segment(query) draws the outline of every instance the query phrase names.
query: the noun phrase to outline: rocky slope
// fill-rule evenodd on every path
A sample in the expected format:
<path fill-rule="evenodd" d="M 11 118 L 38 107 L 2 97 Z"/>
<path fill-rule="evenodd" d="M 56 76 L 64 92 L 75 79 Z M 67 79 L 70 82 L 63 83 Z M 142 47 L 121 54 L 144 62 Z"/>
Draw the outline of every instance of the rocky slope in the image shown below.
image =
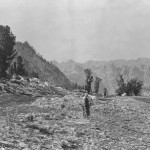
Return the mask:
<path fill-rule="evenodd" d="M 0 83 L 0 150 L 48 150 L 46 149 L 55 150 L 113 150 L 119 150 L 117 149 L 126 150 L 131 149 L 142 150 L 140 149 L 146 150 L 150 149 L 150 108 L 150 101 L 149 97 L 115 97 L 105 98 L 95 95 L 92 101 L 90 109 L 91 114 L 89 119 L 84 118 L 82 107 L 84 103 L 83 96 L 84 98 L 84 93 L 79 92 L 71 92 L 59 87 L 47 86 L 47 83 L 34 78 L 24 78 L 20 76 L 16 76 L 9 80 L 1 80 Z"/>
<path fill-rule="evenodd" d="M 45 95 L 27 103 L 18 103 L 15 105 L 0 107 L 0 150 L 45 150 L 49 149 L 54 150 L 110 150 L 116 150 L 120 149 L 125 150 L 131 149 L 142 150 L 140 149 L 147 150 L 150 148 L 150 128 L 149 124 L 150 120 L 150 108 L 149 100 L 150 99 L 146 98 L 147 102 L 141 97 L 137 97 L 135 101 L 135 97 L 114 97 L 110 99 L 105 99 L 101 100 L 97 97 L 93 103 L 91 107 L 91 115 L 89 119 L 84 118 L 82 108 L 80 104 L 83 103 L 83 97 L 82 93 L 68 93 L 63 97 L 59 97 L 56 94 L 55 97 L 51 97 L 51 95 Z M 3 100 L 7 101 L 8 97 L 11 97 L 12 102 L 16 101 L 16 97 L 12 94 L 4 93 L 0 95 L 0 102 Z"/>
<path fill-rule="evenodd" d="M 29 45 L 28 42 L 23 43 L 19 42 L 17 42 L 15 48 L 18 53 L 19 56 L 20 54 L 23 58 L 25 66 L 25 69 L 30 73 L 34 72 L 38 73 L 40 79 L 44 81 L 48 81 L 50 84 L 59 86 L 63 86 L 69 88 L 71 84 L 68 78 L 54 65 L 48 62 L 44 59 L 43 60 L 42 56 L 38 55 L 34 49 L 34 48 Z"/>
<path fill-rule="evenodd" d="M 58 63 L 56 62 L 57 61 L 53 62 L 56 66 L 60 67 L 59 68 L 70 80 L 71 81 L 75 83 L 78 83 L 83 85 L 85 80 L 84 68 L 79 64 L 72 60 L 70 60 L 67 62 Z"/>
<path fill-rule="evenodd" d="M 61 70 L 70 80 L 71 81 L 76 82 L 79 84 L 84 84 L 85 78 L 84 69 L 86 68 L 90 68 L 93 72 L 94 76 L 97 76 L 101 78 L 102 80 L 101 84 L 100 85 L 103 89 L 103 87 L 107 87 L 109 93 L 115 93 L 115 89 L 117 88 L 116 80 L 119 76 L 119 74 L 123 74 L 125 78 L 126 81 L 130 79 L 135 77 L 140 80 L 144 82 L 144 86 L 148 88 L 150 85 L 150 77 L 149 79 L 150 73 L 150 59 L 144 58 L 140 58 L 142 59 L 132 60 L 123 60 L 103 61 L 89 61 L 85 63 L 80 64 L 73 61 L 69 61 L 64 63 L 56 63 L 56 64 Z"/>

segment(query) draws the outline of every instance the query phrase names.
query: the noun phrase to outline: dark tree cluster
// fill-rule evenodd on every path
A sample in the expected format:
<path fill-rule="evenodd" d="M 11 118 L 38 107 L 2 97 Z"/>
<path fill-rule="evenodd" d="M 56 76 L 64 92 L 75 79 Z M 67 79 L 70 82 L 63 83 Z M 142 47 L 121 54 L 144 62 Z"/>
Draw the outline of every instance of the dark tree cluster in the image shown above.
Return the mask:
<path fill-rule="evenodd" d="M 119 97 L 120 96 L 124 93 L 126 93 L 126 85 L 124 80 L 123 75 L 120 75 L 118 80 L 116 80 L 117 82 L 118 90 L 117 88 L 116 93 Z"/>
<path fill-rule="evenodd" d="M 94 87 L 95 93 L 98 93 L 99 89 L 99 85 L 101 81 L 102 80 L 98 77 L 97 76 L 94 83 Z"/>
<path fill-rule="evenodd" d="M 77 89 L 82 90 L 84 89 L 84 86 L 82 86 L 76 83 L 72 83 L 71 88 L 73 90 Z"/>
<path fill-rule="evenodd" d="M 35 78 L 39 78 L 39 74 L 33 71 L 30 75 L 31 77 Z"/>
<path fill-rule="evenodd" d="M 94 78 L 93 78 L 91 69 L 88 68 L 84 70 L 86 76 L 85 87 L 85 91 L 89 94 L 92 92 L 91 85 L 94 80 Z M 94 92 L 97 93 L 98 93 L 99 89 L 100 82 L 103 80 L 98 77 L 95 77 L 94 88 Z"/>
<path fill-rule="evenodd" d="M 141 95 L 142 88 L 143 84 L 143 82 L 136 79 L 137 78 L 130 79 L 126 84 L 123 77 L 123 75 L 120 75 L 120 79 L 118 81 L 117 79 L 118 89 L 116 90 L 116 94 L 120 96 L 124 93 L 126 93 L 127 96 L 133 96 L 133 95 L 137 96 Z"/>
<path fill-rule="evenodd" d="M 14 63 L 13 60 L 17 54 L 16 49 L 15 51 L 14 47 L 16 43 L 16 38 L 11 31 L 9 26 L 6 26 L 0 25 L 0 78 L 5 78 L 14 74 L 24 76 L 30 76 L 34 77 L 39 78 L 39 77 L 38 73 L 37 73 L 33 71 L 33 72 L 29 74 L 25 69 L 23 59 L 21 56 L 17 56 L 16 60 Z M 36 52 L 33 48 L 32 46 L 31 48 L 34 55 Z M 31 46 L 28 43 L 28 42 L 23 43 L 28 46 Z"/>
<path fill-rule="evenodd" d="M 17 59 L 17 67 L 16 72 L 18 75 L 25 76 L 27 75 L 26 70 L 25 71 L 23 60 L 21 56 L 18 56 Z"/>
<path fill-rule="evenodd" d="M 28 76 L 28 72 L 26 71 L 24 67 L 23 58 L 20 56 L 18 56 L 16 60 L 17 61 L 12 64 L 14 65 L 11 65 L 10 70 L 10 74 L 13 75 L 14 74 L 24 76 Z"/>
<path fill-rule="evenodd" d="M 143 83 L 142 81 L 139 81 L 135 78 L 131 79 L 128 83 L 127 81 L 126 89 L 126 93 L 128 96 L 132 96 L 133 95 L 137 96 L 141 95 L 141 94 Z"/>
<path fill-rule="evenodd" d="M 86 75 L 86 80 L 85 89 L 89 95 L 90 91 L 91 93 L 91 84 L 93 81 L 93 76 L 91 75 L 92 73 L 91 69 L 88 68 L 84 70 L 84 71 Z"/>
<path fill-rule="evenodd" d="M 15 50 L 14 51 L 14 46 L 16 42 L 16 38 L 11 31 L 9 26 L 4 26 L 0 25 L 0 78 L 6 78 L 7 74 L 7 71 L 10 66 L 10 65 L 12 61 L 16 55 L 17 54 Z"/>

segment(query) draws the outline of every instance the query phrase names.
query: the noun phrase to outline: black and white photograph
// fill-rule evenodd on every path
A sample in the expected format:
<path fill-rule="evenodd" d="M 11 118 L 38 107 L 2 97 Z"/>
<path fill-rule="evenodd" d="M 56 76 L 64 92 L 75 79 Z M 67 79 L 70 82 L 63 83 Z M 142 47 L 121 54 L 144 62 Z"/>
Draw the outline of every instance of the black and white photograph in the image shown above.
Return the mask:
<path fill-rule="evenodd" d="M 150 0 L 0 0 L 0 150 L 150 150 Z"/>

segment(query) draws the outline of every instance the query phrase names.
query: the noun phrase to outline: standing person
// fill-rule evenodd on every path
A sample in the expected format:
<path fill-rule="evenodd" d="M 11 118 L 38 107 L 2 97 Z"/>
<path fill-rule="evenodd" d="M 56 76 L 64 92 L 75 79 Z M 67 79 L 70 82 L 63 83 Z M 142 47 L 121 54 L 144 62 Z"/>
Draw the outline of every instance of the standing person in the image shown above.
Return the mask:
<path fill-rule="evenodd" d="M 86 118 L 89 118 L 90 114 L 90 104 L 88 94 L 86 92 L 84 99 L 85 110 Z"/>
<path fill-rule="evenodd" d="M 85 107 L 83 103 L 83 105 L 81 104 L 82 109 L 83 113 L 83 118 L 87 117 L 86 116 Z"/>
<path fill-rule="evenodd" d="M 107 88 L 104 88 L 104 97 L 107 97 L 108 95 L 108 93 Z"/>

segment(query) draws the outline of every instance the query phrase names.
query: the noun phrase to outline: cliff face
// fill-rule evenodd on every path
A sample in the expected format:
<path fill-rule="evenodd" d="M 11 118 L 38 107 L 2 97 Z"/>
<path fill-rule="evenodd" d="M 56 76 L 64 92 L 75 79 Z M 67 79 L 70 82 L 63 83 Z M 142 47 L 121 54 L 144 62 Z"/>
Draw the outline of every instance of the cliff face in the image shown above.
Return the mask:
<path fill-rule="evenodd" d="M 33 47 L 28 44 L 28 42 L 23 43 L 19 42 L 17 42 L 15 48 L 18 54 L 19 55 L 23 58 L 25 66 L 25 69 L 30 73 L 34 72 L 38 73 L 40 79 L 44 81 L 48 81 L 49 83 L 57 86 L 70 87 L 71 84 L 69 80 L 60 70 L 60 69 L 51 63 L 47 62 L 46 60 L 41 57 L 43 56 L 38 55 L 34 49 L 33 48 Z"/>
<path fill-rule="evenodd" d="M 84 70 L 85 68 L 89 68 L 92 70 L 93 74 L 93 76 L 97 76 L 101 78 L 102 80 L 101 84 L 100 82 L 101 91 L 105 86 L 108 90 L 110 94 L 111 93 L 114 94 L 117 87 L 116 79 L 119 77 L 119 74 L 123 74 L 123 77 L 124 75 L 126 81 L 127 81 L 132 78 L 136 78 L 144 82 L 144 87 L 149 87 L 150 85 L 150 59 L 144 58 L 140 58 L 142 59 L 132 60 L 124 60 L 104 61 L 89 61 L 85 63 L 80 64 L 75 62 L 74 63 L 70 63 L 70 61 L 69 61 L 65 63 L 60 63 L 58 66 L 70 80 L 71 81 L 77 82 L 79 84 L 83 85 L 85 81 L 85 77 Z M 76 69 L 77 67 L 77 66 L 81 69 Z M 74 77 L 72 80 L 72 73 Z"/>

